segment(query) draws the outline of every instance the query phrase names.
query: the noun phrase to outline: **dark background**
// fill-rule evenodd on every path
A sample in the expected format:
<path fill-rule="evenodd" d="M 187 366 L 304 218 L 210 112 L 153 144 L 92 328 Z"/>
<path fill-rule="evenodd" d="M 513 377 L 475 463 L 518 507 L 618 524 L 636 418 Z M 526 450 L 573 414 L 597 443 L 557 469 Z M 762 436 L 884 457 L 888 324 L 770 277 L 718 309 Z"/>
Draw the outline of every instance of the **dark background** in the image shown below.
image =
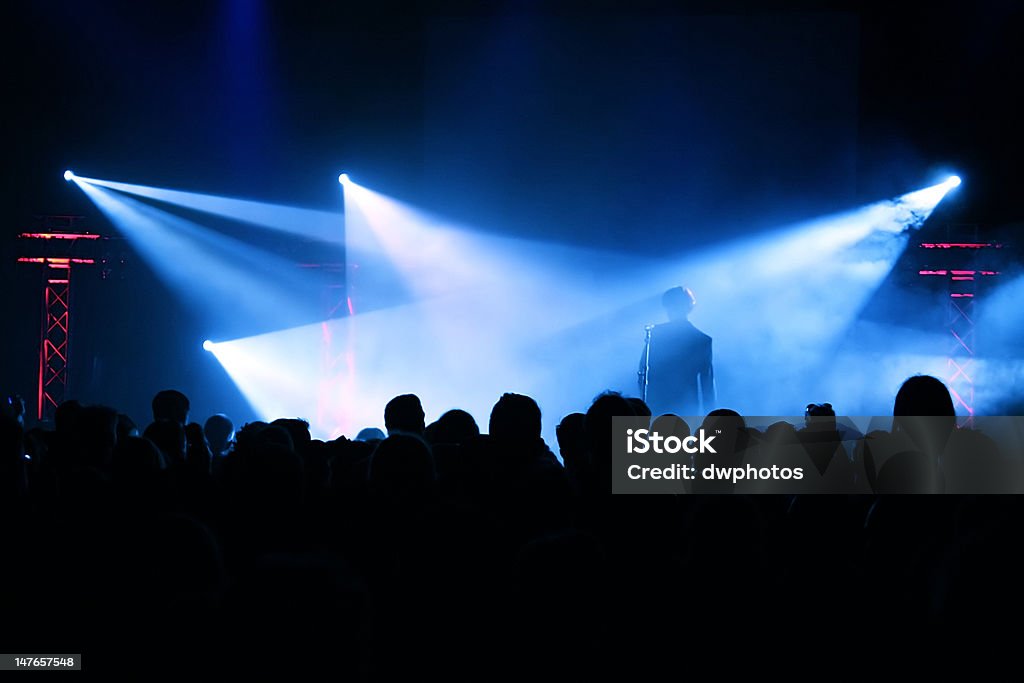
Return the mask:
<path fill-rule="evenodd" d="M 83 214 L 82 227 L 118 237 L 81 192 L 60 178 L 67 167 L 89 176 L 332 210 L 340 208 L 336 174 L 348 169 L 359 182 L 482 229 L 615 250 L 637 259 L 688 245 L 699 246 L 913 190 L 956 170 L 966 183 L 925 227 L 935 232 L 948 223 L 974 223 L 1000 239 L 1021 216 L 1017 205 L 1022 111 L 1021 5 L 1013 2 L 939 2 L 926 9 L 898 4 L 782 2 L 755 3 L 567 2 L 541 3 L 277 3 L 235 2 L 33 2 L 3 7 L 6 76 L 1 285 L 5 324 L 0 388 L 33 398 L 39 322 L 39 269 L 13 262 L 22 246 L 13 238 L 44 214 Z M 76 270 L 72 396 L 117 405 L 145 423 L 151 394 L 172 385 L 192 395 L 196 418 L 217 410 L 246 416 L 244 401 L 200 342 L 217 332 L 188 312 L 123 242 L 111 240 L 102 247 L 111 267 Z"/>

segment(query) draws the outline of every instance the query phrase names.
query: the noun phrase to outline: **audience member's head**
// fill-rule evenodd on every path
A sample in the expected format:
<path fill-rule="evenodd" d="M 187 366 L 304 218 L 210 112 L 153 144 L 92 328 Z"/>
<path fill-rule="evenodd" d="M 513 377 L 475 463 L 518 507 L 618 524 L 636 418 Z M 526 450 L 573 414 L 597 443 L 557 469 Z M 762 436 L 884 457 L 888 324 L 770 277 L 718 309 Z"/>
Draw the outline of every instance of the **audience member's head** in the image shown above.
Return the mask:
<path fill-rule="evenodd" d="M 894 403 L 893 416 L 924 416 L 941 417 L 956 416 L 951 396 L 945 384 L 933 376 L 923 375 L 916 375 L 905 380 L 897 393 Z"/>
<path fill-rule="evenodd" d="M 399 432 L 423 435 L 425 430 L 425 415 L 419 397 L 414 394 L 405 394 L 394 397 L 387 403 L 384 414 L 385 426 L 388 435 Z"/>
<path fill-rule="evenodd" d="M 260 441 L 260 435 L 263 430 L 269 426 L 266 422 L 260 421 L 253 421 L 255 422 L 246 423 L 235 433 L 235 451 L 254 449 Z"/>
<path fill-rule="evenodd" d="M 83 408 L 80 402 L 76 400 L 68 400 L 61 403 L 56 409 L 54 414 L 55 428 L 58 434 L 68 435 L 74 432 L 77 427 L 78 418 Z"/>
<path fill-rule="evenodd" d="M 664 414 L 659 416 L 652 421 L 651 430 L 661 435 L 666 436 L 672 435 L 677 437 L 683 439 L 691 435 L 691 429 L 688 423 L 680 416 L 673 414 Z"/>
<path fill-rule="evenodd" d="M 538 404 L 531 398 L 524 395 L 512 393 L 506 393 L 497 402 L 492 409 L 489 422 L 489 435 L 497 439 L 516 441 L 534 440 L 541 438 L 541 414 Z"/>
<path fill-rule="evenodd" d="M 795 443 L 798 438 L 798 433 L 796 427 L 792 424 L 784 420 L 780 420 L 769 425 L 764 431 L 764 438 L 767 440 L 777 444 L 782 443 Z"/>
<path fill-rule="evenodd" d="M 636 417 L 631 405 L 620 393 L 609 391 L 601 394 L 597 397 L 587 411 L 584 422 L 588 451 L 592 462 L 600 466 L 610 466 L 613 436 L 613 417 Z"/>
<path fill-rule="evenodd" d="M 918 375 L 908 378 L 902 385 L 895 398 L 893 414 L 893 431 L 908 434 L 918 448 L 937 458 L 944 448 L 950 435 L 956 427 L 955 411 L 950 393 L 946 386 L 934 376 Z"/>
<path fill-rule="evenodd" d="M 302 452 L 312 439 L 309 429 L 309 423 L 305 420 L 294 418 L 280 418 L 273 421 L 271 424 L 282 428 L 287 431 L 291 439 L 292 445 L 297 452 Z"/>
<path fill-rule="evenodd" d="M 382 430 L 376 427 L 365 427 L 359 431 L 354 440 L 362 442 L 375 441 L 382 441 L 386 436 Z"/>
<path fill-rule="evenodd" d="M 203 428 L 204 433 L 213 455 L 223 455 L 228 449 L 234 437 L 234 427 L 233 423 L 228 416 L 222 413 L 218 413 L 210 416 L 206 421 Z"/>
<path fill-rule="evenodd" d="M 700 428 L 707 433 L 714 433 L 721 431 L 725 434 L 737 434 L 746 430 L 746 423 L 744 418 L 735 410 L 722 408 L 710 411 L 703 421 Z"/>
<path fill-rule="evenodd" d="M 461 409 L 452 409 L 443 414 L 440 418 L 428 427 L 428 442 L 436 444 L 460 444 L 480 434 L 479 427 L 471 414 Z"/>
<path fill-rule="evenodd" d="M 717 409 L 708 413 L 699 428 L 706 434 L 714 435 L 716 439 L 716 454 L 701 452 L 695 454 L 695 465 L 701 466 L 714 463 L 723 464 L 727 462 L 735 462 L 742 457 L 743 451 L 748 447 L 750 440 L 750 434 L 747 428 L 745 420 L 737 411 L 729 409 Z M 709 481 L 700 480 L 697 482 L 703 486 L 708 486 Z M 714 485 L 722 482 L 709 482 Z"/>
<path fill-rule="evenodd" d="M 154 421 L 165 420 L 176 422 L 184 426 L 188 421 L 190 406 L 189 400 L 185 394 L 176 390 L 169 389 L 158 392 L 152 400 L 152 411 Z"/>
<path fill-rule="evenodd" d="M 585 434 L 585 423 L 586 417 L 583 413 L 575 412 L 565 416 L 556 428 L 556 435 L 561 457 L 567 468 L 572 464 L 578 464 L 585 455 L 587 450 Z"/>
<path fill-rule="evenodd" d="M 279 446 L 291 452 L 296 452 L 296 447 L 290 432 L 285 426 L 276 422 L 265 425 L 256 432 L 256 442 L 258 446 L 269 445 Z"/>

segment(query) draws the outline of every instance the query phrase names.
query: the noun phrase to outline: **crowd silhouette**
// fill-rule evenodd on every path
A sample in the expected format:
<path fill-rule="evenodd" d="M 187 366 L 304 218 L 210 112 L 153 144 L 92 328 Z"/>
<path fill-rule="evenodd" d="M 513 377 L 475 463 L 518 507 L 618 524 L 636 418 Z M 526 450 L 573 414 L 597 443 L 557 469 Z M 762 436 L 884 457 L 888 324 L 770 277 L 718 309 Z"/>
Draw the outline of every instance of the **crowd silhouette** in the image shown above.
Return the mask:
<path fill-rule="evenodd" d="M 557 423 L 557 456 L 543 439 L 541 407 L 529 396 L 508 393 L 497 399 L 483 433 L 471 414 L 453 409 L 428 425 L 418 396 L 397 395 L 383 409 L 385 431 L 367 427 L 356 439 L 314 440 L 305 421 L 291 417 L 236 426 L 226 414 L 191 422 L 189 399 L 178 391 L 157 392 L 145 430 L 114 408 L 66 402 L 57 409 L 53 427 L 27 427 L 20 409 L 0 415 L 0 481 L 4 537 L 2 642 L 12 651 L 46 648 L 84 653 L 88 666 L 113 670 L 131 666 L 191 667 L 198 662 L 262 673 L 265 666 L 326 667 L 345 679 L 382 680 L 429 675 L 474 679 L 547 673 L 579 679 L 634 665 L 622 653 L 727 632 L 722 640 L 764 641 L 780 624 L 938 624 L 1024 607 L 1013 555 L 1023 507 L 1018 496 L 888 496 L 888 492 L 978 493 L 991 481 L 1018 477 L 1019 453 L 1004 453 L 981 432 L 957 427 L 946 386 L 933 377 L 910 377 L 895 398 L 893 430 L 844 434 L 827 404 L 810 404 L 805 428 L 782 422 L 755 430 L 735 411 L 715 409 L 697 427 L 673 416 L 652 416 L 643 401 L 608 391 Z M 737 462 L 793 463 L 796 457 L 818 487 L 841 495 L 755 495 L 741 484 L 693 482 L 691 492 L 738 495 L 611 496 L 612 418 L 641 415 L 662 432 L 685 436 L 699 427 L 718 430 L 731 445 L 728 456 Z M 923 415 L 936 422 L 934 430 L 904 417 Z"/>

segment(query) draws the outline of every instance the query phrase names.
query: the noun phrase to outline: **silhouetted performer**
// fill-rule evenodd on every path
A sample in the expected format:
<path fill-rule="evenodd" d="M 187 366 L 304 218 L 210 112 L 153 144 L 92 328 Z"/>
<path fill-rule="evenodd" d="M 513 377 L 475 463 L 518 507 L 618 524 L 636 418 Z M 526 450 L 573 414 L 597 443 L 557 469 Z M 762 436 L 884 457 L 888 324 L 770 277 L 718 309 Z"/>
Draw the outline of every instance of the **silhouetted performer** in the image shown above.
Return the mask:
<path fill-rule="evenodd" d="M 646 380 L 646 401 L 653 415 L 672 413 L 679 415 L 702 415 L 713 408 L 716 401 L 712 359 L 712 338 L 695 327 L 687 318 L 697 302 L 689 288 L 675 287 L 664 293 L 662 301 L 670 321 L 649 328 L 649 342 L 641 356 L 639 378 L 641 394 Z"/>

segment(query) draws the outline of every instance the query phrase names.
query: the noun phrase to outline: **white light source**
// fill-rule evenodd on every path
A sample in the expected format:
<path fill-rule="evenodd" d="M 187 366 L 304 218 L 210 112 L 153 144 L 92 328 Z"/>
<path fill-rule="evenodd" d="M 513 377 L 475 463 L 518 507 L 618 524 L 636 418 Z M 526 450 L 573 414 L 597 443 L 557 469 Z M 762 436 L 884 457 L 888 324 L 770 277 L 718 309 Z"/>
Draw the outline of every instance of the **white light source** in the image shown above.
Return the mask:
<path fill-rule="evenodd" d="M 63 175 L 64 179 L 67 181 L 71 181 L 75 176 L 75 174 L 70 170 L 66 170 Z"/>

